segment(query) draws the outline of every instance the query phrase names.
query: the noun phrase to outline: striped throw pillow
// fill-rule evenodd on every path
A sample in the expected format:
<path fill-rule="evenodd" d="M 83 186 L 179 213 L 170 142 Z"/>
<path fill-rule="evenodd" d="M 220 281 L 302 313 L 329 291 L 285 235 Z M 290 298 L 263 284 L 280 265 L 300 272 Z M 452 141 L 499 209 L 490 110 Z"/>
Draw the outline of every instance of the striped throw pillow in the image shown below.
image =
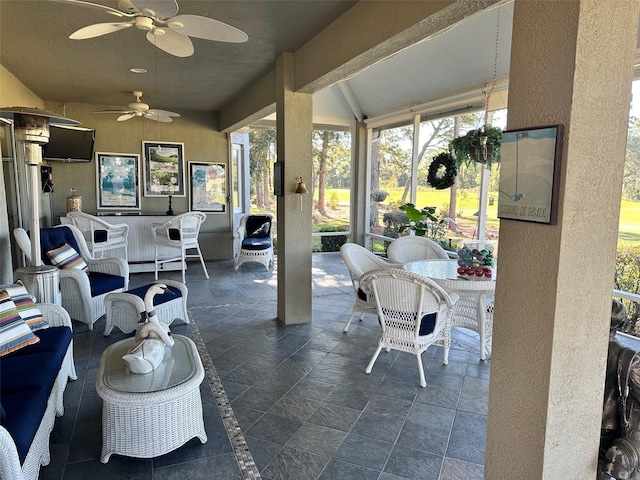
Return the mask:
<path fill-rule="evenodd" d="M 86 272 L 88 271 L 88 266 L 75 249 L 66 243 L 63 246 L 48 251 L 47 253 L 53 265 L 57 266 L 62 269 L 73 268 L 81 269 Z"/>
<path fill-rule="evenodd" d="M 0 285 L 0 289 L 4 289 L 10 296 L 22 320 L 34 331 L 50 327 L 48 323 L 44 318 L 42 313 L 34 302 L 34 298 L 27 290 L 19 279 L 15 284 L 9 285 Z"/>
<path fill-rule="evenodd" d="M 29 345 L 39 342 L 39 337 L 35 336 L 27 324 L 21 318 L 8 292 L 4 289 L 0 289 L 0 357 Z"/>

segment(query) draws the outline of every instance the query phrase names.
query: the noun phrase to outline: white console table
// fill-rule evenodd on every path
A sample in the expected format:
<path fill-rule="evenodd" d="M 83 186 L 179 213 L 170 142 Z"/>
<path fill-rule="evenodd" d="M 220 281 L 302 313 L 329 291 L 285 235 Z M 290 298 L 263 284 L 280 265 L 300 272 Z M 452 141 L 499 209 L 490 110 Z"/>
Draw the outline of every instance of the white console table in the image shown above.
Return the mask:
<path fill-rule="evenodd" d="M 127 253 L 129 262 L 130 272 L 151 272 L 155 270 L 154 263 L 155 257 L 153 236 L 150 224 L 163 222 L 167 220 L 168 216 L 163 214 L 147 215 L 128 215 L 100 214 L 100 218 L 112 224 L 127 224 L 129 228 Z M 160 265 L 160 271 L 167 270 L 181 270 L 180 262 L 172 262 Z M 177 254 L 176 249 L 168 249 L 165 247 L 160 247 L 160 256 Z M 103 252 L 104 257 L 108 257 L 117 255 L 117 250 Z M 72 222 L 65 216 L 61 216 L 59 221 L 63 224 L 68 224 Z"/>

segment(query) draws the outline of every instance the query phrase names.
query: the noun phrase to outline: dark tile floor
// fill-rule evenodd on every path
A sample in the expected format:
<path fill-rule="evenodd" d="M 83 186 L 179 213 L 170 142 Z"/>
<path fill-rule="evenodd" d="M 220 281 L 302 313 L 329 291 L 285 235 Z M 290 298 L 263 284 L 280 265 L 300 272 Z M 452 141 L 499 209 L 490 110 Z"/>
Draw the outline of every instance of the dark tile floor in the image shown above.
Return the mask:
<path fill-rule="evenodd" d="M 369 376 L 363 372 L 376 347 L 378 328 L 374 316 L 366 316 L 363 322 L 354 321 L 347 335 L 341 331 L 354 303 L 348 273 L 338 254 L 313 255 L 313 322 L 284 328 L 276 322 L 276 275 L 257 264 L 246 264 L 235 273 L 232 260 L 206 262 L 211 277 L 207 281 L 198 265 L 193 263 L 187 272 L 188 302 L 192 325 L 172 324 L 172 331 L 195 339 L 208 374 L 201 387 L 208 442 L 203 445 L 195 438 L 174 452 L 151 459 L 136 459 L 113 455 L 106 465 L 100 463 L 102 402 L 94 389 L 99 357 L 106 346 L 127 336 L 116 330 L 108 337 L 103 337 L 104 319 L 99 320 L 91 333 L 85 326 L 74 322 L 74 348 L 78 380 L 69 384 L 65 394 L 65 416 L 58 418 L 51 439 L 52 464 L 41 469 L 41 480 L 107 479 L 111 480 L 228 479 L 303 480 L 307 479 L 436 480 L 482 480 L 490 362 L 481 362 L 477 354 L 477 337 L 465 331 L 456 331 L 448 366 L 441 365 L 442 351 L 434 346 L 422 355 L 428 387 L 420 388 L 415 357 L 401 352 L 382 353 Z M 153 281 L 153 273 L 131 274 L 131 288 Z M 166 272 L 163 277 L 180 280 L 180 272 Z"/>

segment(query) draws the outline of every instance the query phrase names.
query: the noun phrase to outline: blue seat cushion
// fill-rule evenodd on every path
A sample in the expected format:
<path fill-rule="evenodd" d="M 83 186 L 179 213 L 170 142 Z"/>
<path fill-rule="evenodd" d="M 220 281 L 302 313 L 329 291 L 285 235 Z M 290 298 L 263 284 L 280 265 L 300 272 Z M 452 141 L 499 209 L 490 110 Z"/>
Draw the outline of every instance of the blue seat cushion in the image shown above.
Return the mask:
<path fill-rule="evenodd" d="M 91 292 L 92 297 L 111 292 L 115 290 L 124 288 L 125 281 L 124 277 L 117 276 L 98 272 L 88 272 Z"/>
<path fill-rule="evenodd" d="M 251 250 L 265 250 L 271 247 L 271 241 L 270 237 L 249 237 L 244 239 L 243 239 L 241 247 L 242 249 Z"/>
<path fill-rule="evenodd" d="M 62 363 L 62 358 L 55 352 L 41 352 L 28 355 L 9 357 L 7 356 L 2 358 L 2 374 L 0 377 L 0 390 L 2 397 L 2 404 L 6 407 L 4 400 L 5 394 L 40 388 L 44 389 L 48 398 Z"/>
<path fill-rule="evenodd" d="M 21 465 L 23 463 L 46 410 L 48 398 L 51 392 L 46 392 L 44 388 L 38 387 L 17 392 L 7 393 L 3 392 L 2 397 L 2 405 L 5 411 L 5 417 L 1 421 L 2 426 L 6 428 L 11 435 L 16 445 Z"/>
<path fill-rule="evenodd" d="M 154 296 L 153 301 L 154 305 L 162 304 L 175 299 L 181 297 L 181 292 L 176 287 L 169 286 L 167 291 L 162 294 Z M 153 284 L 149 284 L 144 286 L 136 288 L 137 289 L 128 290 L 127 293 L 135 295 L 144 300 L 145 295 L 149 289 Z"/>
<path fill-rule="evenodd" d="M 52 352 L 56 354 L 58 358 L 62 361 L 66 353 L 72 338 L 72 332 L 69 327 L 64 326 L 60 327 L 52 327 L 34 332 L 40 339 L 38 343 L 24 347 L 3 357 L 3 368 L 5 359 L 40 353 Z"/>
<path fill-rule="evenodd" d="M 43 261 L 48 265 L 52 265 L 52 263 L 47 252 L 63 246 L 65 243 L 71 246 L 74 250 L 80 254 L 80 250 L 72 231 L 67 227 L 59 227 L 55 228 L 40 228 L 41 242 L 41 256 Z"/>

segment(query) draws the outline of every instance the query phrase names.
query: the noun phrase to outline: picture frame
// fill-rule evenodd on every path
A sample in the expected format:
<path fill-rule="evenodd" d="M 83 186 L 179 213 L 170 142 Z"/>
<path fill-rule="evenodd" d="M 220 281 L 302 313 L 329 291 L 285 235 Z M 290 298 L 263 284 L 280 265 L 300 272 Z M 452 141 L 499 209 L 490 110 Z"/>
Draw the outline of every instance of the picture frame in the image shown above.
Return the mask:
<path fill-rule="evenodd" d="M 502 134 L 498 205 L 498 218 L 549 224 L 556 224 L 562 153 L 563 125 L 552 125 L 515 130 L 506 130 Z"/>
<path fill-rule="evenodd" d="M 190 210 L 222 214 L 226 213 L 228 200 L 227 193 L 227 182 L 226 165 L 221 163 L 189 162 L 190 196 Z"/>
<path fill-rule="evenodd" d="M 97 209 L 102 210 L 141 210 L 140 184 L 139 179 L 140 155 L 136 154 L 101 152 L 95 152 L 96 164 L 96 181 Z"/>
<path fill-rule="evenodd" d="M 186 190 L 184 182 L 184 143 L 142 141 L 143 163 L 144 196 L 151 197 L 165 197 L 169 196 L 178 197 L 182 197 L 186 196 Z"/>

